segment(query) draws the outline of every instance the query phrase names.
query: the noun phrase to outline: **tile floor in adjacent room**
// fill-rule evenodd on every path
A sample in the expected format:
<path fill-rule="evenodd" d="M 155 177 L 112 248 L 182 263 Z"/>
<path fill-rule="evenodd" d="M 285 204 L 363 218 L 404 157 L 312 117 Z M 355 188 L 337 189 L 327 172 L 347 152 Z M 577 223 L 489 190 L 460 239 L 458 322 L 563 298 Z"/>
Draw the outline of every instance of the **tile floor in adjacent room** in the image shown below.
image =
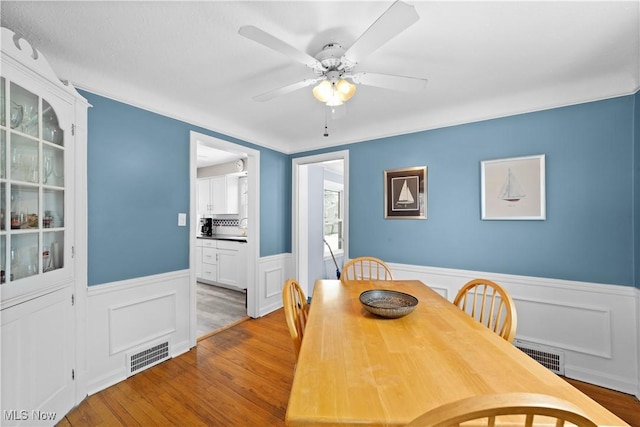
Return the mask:
<path fill-rule="evenodd" d="M 246 291 L 238 291 L 198 282 L 197 285 L 197 338 L 232 324 L 247 317 L 246 302 Z"/>

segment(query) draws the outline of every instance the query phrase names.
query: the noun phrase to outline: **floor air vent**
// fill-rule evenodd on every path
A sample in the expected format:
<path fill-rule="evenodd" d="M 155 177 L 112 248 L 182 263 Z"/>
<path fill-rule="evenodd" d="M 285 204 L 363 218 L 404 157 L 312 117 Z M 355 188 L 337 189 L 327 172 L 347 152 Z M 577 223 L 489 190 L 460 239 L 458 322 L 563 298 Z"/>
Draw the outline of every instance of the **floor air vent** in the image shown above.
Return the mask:
<path fill-rule="evenodd" d="M 169 342 L 165 341 L 154 345 L 148 348 L 133 354 L 127 354 L 127 361 L 128 377 L 138 372 L 161 362 L 169 358 Z"/>
<path fill-rule="evenodd" d="M 564 375 L 564 353 L 556 348 L 541 345 L 515 339 L 514 344 L 516 347 L 553 372 L 559 375 Z"/>

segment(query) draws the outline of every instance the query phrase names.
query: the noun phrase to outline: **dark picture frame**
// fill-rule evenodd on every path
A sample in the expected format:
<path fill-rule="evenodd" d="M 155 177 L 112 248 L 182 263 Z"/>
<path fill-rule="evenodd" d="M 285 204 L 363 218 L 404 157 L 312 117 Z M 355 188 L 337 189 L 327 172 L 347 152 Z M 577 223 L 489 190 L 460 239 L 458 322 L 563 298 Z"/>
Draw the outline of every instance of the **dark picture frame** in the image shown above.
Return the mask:
<path fill-rule="evenodd" d="M 423 166 L 400 169 L 390 170 L 384 170 L 384 219 L 427 219 L 427 167 Z"/>

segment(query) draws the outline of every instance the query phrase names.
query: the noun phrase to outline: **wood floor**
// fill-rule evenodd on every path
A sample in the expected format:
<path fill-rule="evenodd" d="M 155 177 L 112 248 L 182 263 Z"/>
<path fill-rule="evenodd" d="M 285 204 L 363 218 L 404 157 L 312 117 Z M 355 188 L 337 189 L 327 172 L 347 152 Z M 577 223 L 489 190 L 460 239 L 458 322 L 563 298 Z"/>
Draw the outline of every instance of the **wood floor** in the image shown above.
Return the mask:
<path fill-rule="evenodd" d="M 282 309 L 263 317 L 245 321 L 200 341 L 197 346 L 189 352 L 144 371 L 103 391 L 88 397 L 59 423 L 60 427 L 81 426 L 284 426 L 284 418 L 295 365 L 293 349 Z M 640 427 L 640 403 L 635 397 L 570 380 L 577 387 L 634 427 Z"/>
<path fill-rule="evenodd" d="M 597 402 L 608 409 L 633 427 L 640 427 L 640 401 L 631 395 L 617 392 L 590 384 L 571 379 L 567 379 L 567 381 Z"/>

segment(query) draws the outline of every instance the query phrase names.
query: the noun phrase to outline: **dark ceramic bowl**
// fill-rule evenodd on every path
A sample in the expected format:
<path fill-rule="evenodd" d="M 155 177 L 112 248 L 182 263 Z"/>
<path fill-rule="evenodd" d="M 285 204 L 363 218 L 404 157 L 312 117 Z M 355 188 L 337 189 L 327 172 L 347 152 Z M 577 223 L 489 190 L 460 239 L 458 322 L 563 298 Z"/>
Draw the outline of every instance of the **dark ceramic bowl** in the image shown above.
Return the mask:
<path fill-rule="evenodd" d="M 375 315 L 386 318 L 398 318 L 406 315 L 412 312 L 418 304 L 418 299 L 411 295 L 393 290 L 369 290 L 362 293 L 359 298 L 364 308 Z"/>

